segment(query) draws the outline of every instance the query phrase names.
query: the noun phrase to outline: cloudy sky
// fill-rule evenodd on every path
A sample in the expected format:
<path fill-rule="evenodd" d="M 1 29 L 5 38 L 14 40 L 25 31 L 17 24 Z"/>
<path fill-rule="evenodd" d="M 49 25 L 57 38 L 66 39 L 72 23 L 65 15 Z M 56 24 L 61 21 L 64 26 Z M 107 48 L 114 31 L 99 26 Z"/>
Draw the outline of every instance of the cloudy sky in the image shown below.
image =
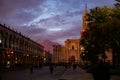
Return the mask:
<path fill-rule="evenodd" d="M 113 0 L 0 0 L 0 22 L 1 24 L 5 24 L 10 27 L 13 28 L 19 32 L 35 41 L 40 40 L 50 40 L 57 43 L 64 44 L 64 41 L 67 39 L 76 39 L 80 38 L 80 30 L 82 26 L 82 17 L 86 2 L 87 4 L 88 10 L 97 6 L 101 7 L 106 5 L 111 7 L 116 2 Z"/>

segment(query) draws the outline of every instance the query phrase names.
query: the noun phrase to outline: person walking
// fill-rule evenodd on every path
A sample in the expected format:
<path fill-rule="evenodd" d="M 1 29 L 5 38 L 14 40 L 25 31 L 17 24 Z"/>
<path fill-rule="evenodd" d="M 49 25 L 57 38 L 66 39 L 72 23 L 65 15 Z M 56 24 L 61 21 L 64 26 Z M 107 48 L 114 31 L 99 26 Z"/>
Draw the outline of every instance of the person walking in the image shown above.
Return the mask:
<path fill-rule="evenodd" d="M 74 71 L 77 67 L 77 64 L 75 62 L 73 65 L 73 69 Z"/>
<path fill-rule="evenodd" d="M 31 63 L 30 68 L 30 74 L 34 73 L 33 72 L 33 65 Z"/>
<path fill-rule="evenodd" d="M 53 64 L 50 64 L 49 68 L 51 76 L 53 73 L 54 68 Z"/>

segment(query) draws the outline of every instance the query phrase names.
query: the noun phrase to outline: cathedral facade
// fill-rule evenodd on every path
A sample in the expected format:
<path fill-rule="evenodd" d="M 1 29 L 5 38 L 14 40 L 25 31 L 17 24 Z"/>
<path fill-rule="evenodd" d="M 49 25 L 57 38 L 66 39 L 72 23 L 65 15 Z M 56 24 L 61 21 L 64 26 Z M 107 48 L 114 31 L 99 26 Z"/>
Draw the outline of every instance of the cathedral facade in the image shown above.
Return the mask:
<path fill-rule="evenodd" d="M 76 63 L 80 62 L 80 45 L 79 44 L 80 40 L 78 39 L 67 39 L 65 42 L 65 47 L 64 47 L 60 45 L 53 45 L 53 63 L 60 63 L 62 62 L 69 63 L 67 62 Z"/>
<path fill-rule="evenodd" d="M 64 47 L 60 45 L 53 45 L 53 63 L 66 62 L 66 63 L 70 62 L 73 63 L 77 63 L 82 62 L 82 60 L 80 56 L 83 50 L 83 48 L 80 44 L 80 39 L 67 39 L 65 42 L 65 46 Z M 87 13 L 88 15 L 87 10 L 87 6 L 86 6 L 84 11 L 84 15 L 82 17 L 82 29 L 80 31 L 80 37 L 81 37 L 83 32 L 88 28 L 88 24 L 87 20 L 88 18 Z"/>
<path fill-rule="evenodd" d="M 82 61 L 81 57 L 82 56 L 80 55 L 85 56 L 84 54 L 80 54 L 82 53 L 86 50 L 85 49 L 80 43 L 80 41 L 84 35 L 84 32 L 89 29 L 88 23 L 90 22 L 87 21 L 89 17 L 88 16 L 87 5 L 86 5 L 83 16 L 82 17 L 82 27 L 80 31 L 80 38 L 78 39 L 67 39 L 65 42 L 65 46 L 63 47 L 60 45 L 54 45 L 53 48 L 53 62 L 55 63 L 64 62 L 69 63 L 67 62 L 76 63 L 81 63 L 85 61 Z M 112 50 L 110 49 L 106 51 L 105 52 L 105 53 L 107 57 L 107 59 L 106 60 L 111 62 L 112 64 Z M 98 56 L 101 58 L 101 57 L 99 54 Z"/>

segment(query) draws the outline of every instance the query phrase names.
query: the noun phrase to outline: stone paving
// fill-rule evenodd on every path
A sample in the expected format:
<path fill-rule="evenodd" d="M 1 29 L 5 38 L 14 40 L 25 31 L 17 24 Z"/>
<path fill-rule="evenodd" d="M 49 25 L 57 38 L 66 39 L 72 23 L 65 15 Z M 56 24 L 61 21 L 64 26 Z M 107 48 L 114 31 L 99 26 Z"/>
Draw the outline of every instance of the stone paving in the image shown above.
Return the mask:
<path fill-rule="evenodd" d="M 62 75 L 61 80 L 94 80 L 91 73 L 88 73 L 84 70 L 80 68 L 78 68 L 74 70 L 71 68 L 69 69 Z M 120 80 L 120 76 L 118 75 L 112 75 L 111 78 L 111 80 Z"/>
<path fill-rule="evenodd" d="M 34 70 L 32 74 L 29 73 L 31 72 L 27 69 L 28 70 L 18 71 L 14 71 L 6 73 L 3 74 L 2 80 L 93 80 L 92 75 L 89 73 L 88 73 L 84 70 L 80 68 L 79 67 L 74 70 L 71 68 L 66 69 L 63 67 L 56 67 L 52 75 L 51 75 L 49 71 L 49 67 L 45 67 L 40 70 L 38 69 Z M 120 80 L 120 76 L 114 75 L 112 75 L 111 80 Z"/>
<path fill-rule="evenodd" d="M 71 68 L 67 70 L 61 77 L 61 79 L 72 80 L 92 80 L 92 75 L 90 73 L 86 73 L 86 71 L 80 68 L 78 68 L 74 70 Z"/>

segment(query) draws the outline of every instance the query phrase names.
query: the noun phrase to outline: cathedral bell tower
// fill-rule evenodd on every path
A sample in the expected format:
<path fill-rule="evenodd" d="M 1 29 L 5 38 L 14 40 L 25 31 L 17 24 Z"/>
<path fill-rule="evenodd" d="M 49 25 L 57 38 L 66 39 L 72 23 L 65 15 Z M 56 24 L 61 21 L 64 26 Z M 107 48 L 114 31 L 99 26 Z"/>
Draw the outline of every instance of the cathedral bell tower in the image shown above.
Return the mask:
<path fill-rule="evenodd" d="M 87 21 L 88 17 L 87 4 L 86 4 L 83 16 L 82 17 L 82 28 L 80 32 L 80 34 L 81 36 L 83 32 L 87 29 L 88 29 L 88 22 Z"/>

